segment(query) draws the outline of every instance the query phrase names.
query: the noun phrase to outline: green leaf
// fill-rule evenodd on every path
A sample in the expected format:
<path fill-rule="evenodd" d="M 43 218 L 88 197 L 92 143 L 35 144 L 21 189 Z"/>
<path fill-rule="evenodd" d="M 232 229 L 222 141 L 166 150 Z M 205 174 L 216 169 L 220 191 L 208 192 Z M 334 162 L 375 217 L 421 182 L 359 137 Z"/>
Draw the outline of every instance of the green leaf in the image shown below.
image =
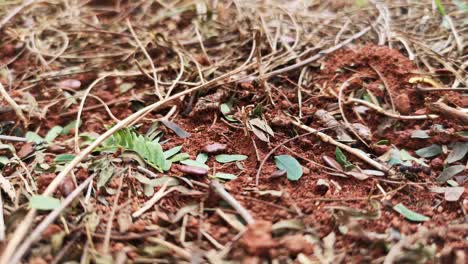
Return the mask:
<path fill-rule="evenodd" d="M 0 165 L 4 166 L 4 165 L 8 164 L 9 160 L 9 158 L 5 156 L 0 156 Z"/>
<path fill-rule="evenodd" d="M 347 170 L 354 167 L 354 165 L 350 162 L 348 161 L 346 156 L 345 155 L 339 147 L 336 147 L 335 154 L 337 162 L 341 164 Z"/>
<path fill-rule="evenodd" d="M 209 169 L 209 167 L 208 166 L 204 164 L 194 160 L 187 159 L 185 160 L 180 161 L 180 163 L 185 165 L 192 166 L 200 167 L 202 168 Z"/>
<path fill-rule="evenodd" d="M 389 140 L 385 139 L 381 139 L 383 140 L 379 140 L 376 144 L 377 145 L 388 145 L 390 143 Z"/>
<path fill-rule="evenodd" d="M 277 168 L 281 170 L 286 170 L 287 174 L 287 178 L 292 181 L 296 181 L 300 179 L 303 175 L 303 171 L 302 167 L 298 161 L 293 157 L 289 155 L 280 155 L 274 157 Z"/>
<path fill-rule="evenodd" d="M 449 164 L 457 161 L 460 160 L 465 157 L 468 152 L 468 142 L 456 142 L 452 150 L 445 161 Z"/>
<path fill-rule="evenodd" d="M 71 154 L 59 154 L 61 155 L 57 155 L 54 160 L 55 163 L 66 163 L 72 161 L 75 157 L 75 155 Z"/>
<path fill-rule="evenodd" d="M 164 157 L 167 159 L 173 156 L 179 152 L 182 148 L 182 146 L 177 146 L 175 147 L 174 147 L 164 152 Z"/>
<path fill-rule="evenodd" d="M 441 1 L 439 0 L 434 0 L 434 1 L 439 12 L 442 16 L 446 16 L 446 12 L 444 7 Z"/>
<path fill-rule="evenodd" d="M 204 164 L 207 162 L 208 158 L 208 154 L 204 153 L 199 153 L 196 158 L 196 161 Z"/>
<path fill-rule="evenodd" d="M 411 221 L 420 222 L 430 220 L 430 218 L 426 216 L 413 211 L 409 209 L 401 203 L 399 203 L 393 207 L 393 209 L 402 215 L 407 219 Z"/>
<path fill-rule="evenodd" d="M 237 176 L 236 175 L 227 173 L 217 172 L 215 175 L 215 177 L 220 179 L 227 180 L 233 180 L 237 178 Z"/>
<path fill-rule="evenodd" d="M 53 210 L 59 207 L 60 205 L 60 200 L 57 199 L 53 197 L 41 195 L 33 195 L 30 200 L 30 207 L 37 210 Z"/>
<path fill-rule="evenodd" d="M 444 182 L 450 179 L 454 176 L 463 171 L 464 171 L 465 167 L 464 165 L 454 165 L 444 169 L 436 180 L 439 182 Z"/>
<path fill-rule="evenodd" d="M 237 122 L 237 120 L 231 115 L 230 114 L 232 110 L 231 109 L 229 105 L 225 103 L 224 103 L 220 105 L 220 110 L 226 119 L 231 122 Z"/>
<path fill-rule="evenodd" d="M 436 156 L 442 153 L 442 148 L 440 145 L 434 144 L 433 145 L 423 148 L 416 150 L 415 153 L 419 156 L 424 158 L 428 158 Z"/>
<path fill-rule="evenodd" d="M 133 83 L 123 82 L 125 83 L 120 84 L 119 86 L 119 90 L 121 94 L 126 92 L 131 89 L 136 85 Z"/>
<path fill-rule="evenodd" d="M 232 155 L 226 154 L 220 154 L 215 157 L 216 161 L 220 162 L 221 163 L 227 163 L 231 162 L 240 161 L 244 160 L 248 158 L 248 156 L 244 155 L 236 154 Z"/>
<path fill-rule="evenodd" d="M 175 155 L 169 159 L 172 162 L 178 162 L 184 160 L 189 159 L 190 155 L 187 153 L 179 153 Z"/>
<path fill-rule="evenodd" d="M 59 126 L 55 126 L 46 134 L 45 139 L 46 141 L 50 143 L 51 142 L 58 136 L 60 135 L 63 130 L 63 127 Z"/>
<path fill-rule="evenodd" d="M 164 119 L 161 120 L 161 121 L 165 126 L 173 131 L 177 135 L 182 138 L 185 138 L 190 137 L 190 133 L 187 132 L 181 127 L 175 123 L 171 121 Z"/>
<path fill-rule="evenodd" d="M 67 134 L 73 129 L 75 129 L 76 124 L 76 120 L 73 120 L 73 121 L 66 125 L 61 132 L 62 135 L 66 135 Z M 80 127 L 82 123 L 80 119 L 78 127 Z"/>
<path fill-rule="evenodd" d="M 411 133 L 411 138 L 425 139 L 430 138 L 430 137 L 426 131 L 422 130 L 414 130 L 412 134 Z"/>
<path fill-rule="evenodd" d="M 105 167 L 100 170 L 99 179 L 97 183 L 97 188 L 100 189 L 100 188 L 105 186 L 106 184 L 114 174 L 114 167 L 110 165 Z"/>
<path fill-rule="evenodd" d="M 224 103 L 220 105 L 220 111 L 221 111 L 223 115 L 227 115 L 230 114 L 231 110 L 229 105 L 225 103 Z"/>
<path fill-rule="evenodd" d="M 28 131 L 25 136 L 28 142 L 33 142 L 37 144 L 39 144 L 46 141 L 45 140 L 45 139 L 40 136 L 36 133 L 34 132 Z"/>

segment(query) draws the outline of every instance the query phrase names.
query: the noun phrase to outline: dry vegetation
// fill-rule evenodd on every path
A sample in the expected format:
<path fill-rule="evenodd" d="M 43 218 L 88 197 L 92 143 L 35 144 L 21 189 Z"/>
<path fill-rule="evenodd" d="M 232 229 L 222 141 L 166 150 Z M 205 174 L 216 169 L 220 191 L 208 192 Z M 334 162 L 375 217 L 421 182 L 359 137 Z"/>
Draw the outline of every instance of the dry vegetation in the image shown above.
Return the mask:
<path fill-rule="evenodd" d="M 465 194 L 468 144 L 467 52 L 468 30 L 468 7 L 465 1 L 242 1 L 84 0 L 0 1 L 0 243 L 1 263 L 269 263 L 466 263 L 468 256 L 468 201 Z"/>

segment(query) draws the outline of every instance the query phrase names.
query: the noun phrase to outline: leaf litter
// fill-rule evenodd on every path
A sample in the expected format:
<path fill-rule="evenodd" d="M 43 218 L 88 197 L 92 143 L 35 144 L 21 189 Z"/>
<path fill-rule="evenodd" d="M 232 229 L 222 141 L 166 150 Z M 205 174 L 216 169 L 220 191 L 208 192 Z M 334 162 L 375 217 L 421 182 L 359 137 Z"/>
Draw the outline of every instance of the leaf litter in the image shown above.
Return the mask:
<path fill-rule="evenodd" d="M 16 1 L 0 4 L 0 82 L 3 88 L 0 109 L 0 186 L 2 190 L 0 232 L 5 229 L 1 262 L 79 262 L 84 254 L 91 262 L 147 262 L 154 258 L 164 258 L 166 262 L 279 261 L 307 263 L 322 262 L 359 263 L 379 259 L 386 263 L 410 260 L 455 263 L 467 257 L 461 244 L 466 236 L 466 152 L 466 82 L 461 39 L 467 39 L 462 5 L 435 1 L 438 12 L 433 12 L 432 1 L 402 4 L 389 1 L 335 1 L 328 3 L 282 2 L 238 2 L 234 4 L 187 1 L 178 3 L 156 2 L 134 3 L 130 1 L 57 5 L 49 1 L 22 6 Z M 85 186 L 52 223 L 42 222 L 87 179 L 95 176 L 92 184 Z M 36 230 L 41 225 L 50 228 L 25 248 L 27 237 L 11 240 L 23 230 Z M 83 150 L 121 122 L 126 124 L 82 157 Z M 338 143 L 304 132 L 294 121 L 325 134 Z M 56 179 L 71 166 L 71 171 L 58 185 Z M 363 162 L 364 158 L 384 166 L 382 170 Z M 24 218 L 30 209 L 37 209 L 32 218 Z M 158 108 L 143 109 L 160 100 Z M 76 23 L 76 11 L 84 23 Z M 131 123 L 127 118 L 137 113 Z M 349 154 L 349 147 L 359 150 Z M 258 185 L 254 180 L 259 170 Z"/>

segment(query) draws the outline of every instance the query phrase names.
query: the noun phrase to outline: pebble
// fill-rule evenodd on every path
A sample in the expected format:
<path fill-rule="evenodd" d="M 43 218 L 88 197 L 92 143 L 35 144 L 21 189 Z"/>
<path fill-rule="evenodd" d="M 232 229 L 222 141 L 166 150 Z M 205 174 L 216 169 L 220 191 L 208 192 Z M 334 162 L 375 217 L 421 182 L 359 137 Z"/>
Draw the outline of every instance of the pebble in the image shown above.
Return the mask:
<path fill-rule="evenodd" d="M 60 184 L 59 189 L 59 190 L 63 197 L 67 197 L 75 188 L 75 185 L 71 177 L 66 177 L 64 181 Z"/>
<path fill-rule="evenodd" d="M 178 167 L 179 171 L 189 175 L 198 176 L 205 176 L 208 174 L 208 170 L 204 168 L 193 166 L 183 165 L 179 165 Z"/>
<path fill-rule="evenodd" d="M 210 144 L 203 147 L 203 152 L 210 154 L 216 154 L 224 151 L 227 149 L 227 145 L 226 144 L 216 143 L 212 143 L 214 144 Z"/>

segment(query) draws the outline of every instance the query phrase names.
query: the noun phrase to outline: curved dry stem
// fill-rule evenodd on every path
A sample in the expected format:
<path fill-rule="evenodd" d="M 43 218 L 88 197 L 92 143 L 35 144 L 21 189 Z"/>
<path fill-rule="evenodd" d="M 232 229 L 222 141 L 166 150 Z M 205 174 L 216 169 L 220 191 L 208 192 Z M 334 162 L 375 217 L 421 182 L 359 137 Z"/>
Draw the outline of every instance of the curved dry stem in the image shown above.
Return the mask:
<path fill-rule="evenodd" d="M 2 83 L 0 81 L 0 94 L 5 100 L 13 109 L 20 120 L 22 121 L 24 126 L 27 127 L 29 123 L 29 122 L 26 117 L 25 117 L 21 108 L 8 93 L 5 89 Z"/>
<path fill-rule="evenodd" d="M 440 117 L 437 115 L 432 114 L 426 115 L 417 115 L 409 116 L 392 113 L 389 112 L 376 105 L 363 100 L 354 98 L 349 98 L 351 99 L 348 99 L 347 103 L 355 103 L 363 105 L 372 109 L 376 111 L 381 114 L 394 118 L 404 120 L 416 120 L 435 119 Z"/>

